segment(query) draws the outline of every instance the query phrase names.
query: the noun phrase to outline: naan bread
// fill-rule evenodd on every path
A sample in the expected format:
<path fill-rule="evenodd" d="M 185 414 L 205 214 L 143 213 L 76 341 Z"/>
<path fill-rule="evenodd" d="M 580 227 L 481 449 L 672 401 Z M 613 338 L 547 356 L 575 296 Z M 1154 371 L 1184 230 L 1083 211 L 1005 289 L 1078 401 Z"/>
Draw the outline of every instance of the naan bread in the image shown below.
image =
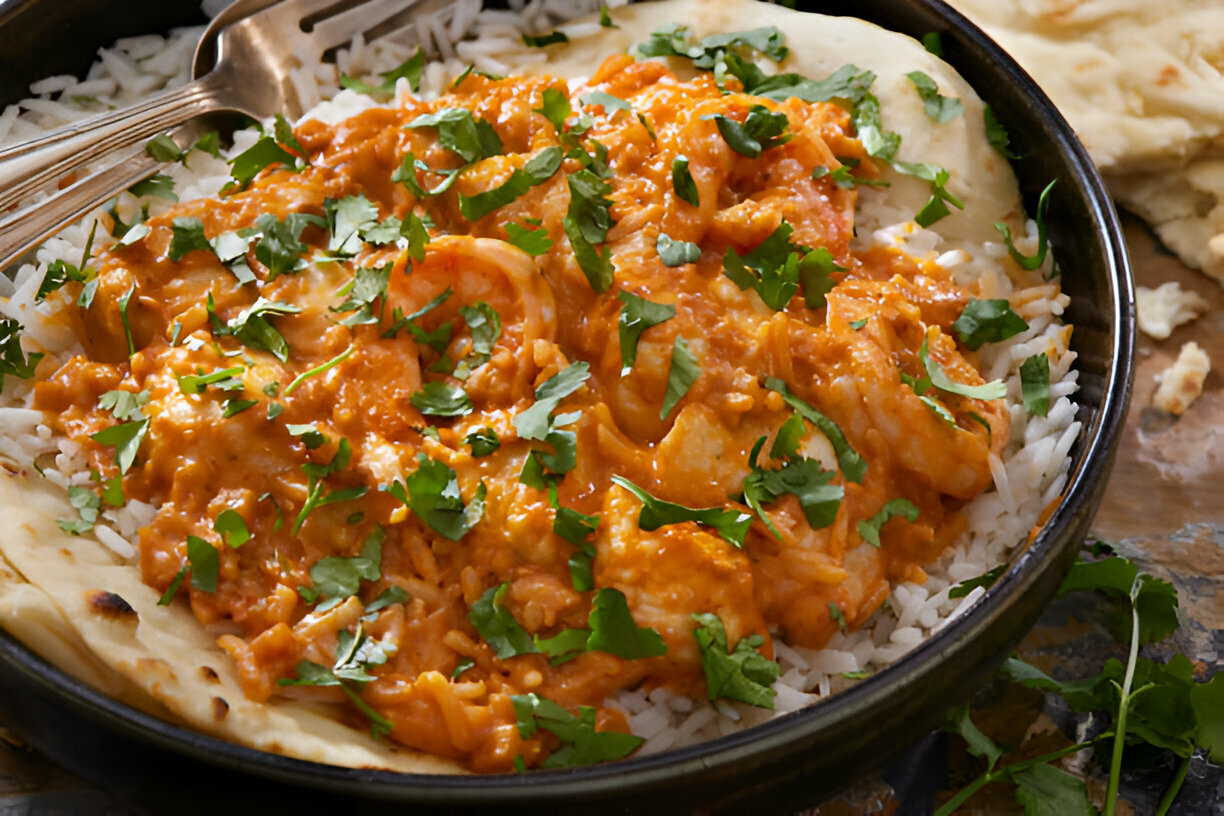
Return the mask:
<path fill-rule="evenodd" d="M 328 707 L 283 700 L 256 704 L 244 698 L 234 665 L 181 599 L 169 606 L 158 606 L 158 592 L 141 582 L 139 566 L 118 557 L 91 535 L 75 537 L 60 531 L 54 520 L 77 515 L 64 494 L 35 473 L 0 471 L 0 504 L 7 512 L 7 532 L 0 540 L 0 624 L 40 654 L 79 679 L 151 713 L 254 748 L 332 764 L 427 773 L 463 773 L 465 769 L 454 762 L 368 738 L 366 731 L 345 724 Z M 744 0 L 672 0 L 616 10 L 613 15 L 618 26 L 548 49 L 548 63 L 536 69 L 572 78 L 589 76 L 603 57 L 647 39 L 654 28 L 675 21 L 687 22 L 697 36 L 774 25 L 786 35 L 792 54 L 780 69 L 822 79 L 848 61 L 877 72 L 873 90 L 880 99 L 885 128 L 903 133 L 900 160 L 935 163 L 952 171 L 948 186 L 967 206 L 941 221 L 937 230 L 952 240 L 997 241 L 992 221 L 1006 220 L 1019 227 L 1023 214 L 1016 180 L 1008 164 L 990 147 L 985 137 L 982 102 L 964 80 L 914 40 L 852 18 L 823 18 Z M 961 99 L 965 114 L 941 125 L 931 122 L 906 72 L 921 70 L 937 81 L 941 94 Z M 887 196 L 905 220 L 917 212 L 931 194 L 927 183 L 891 171 Z"/>
<path fill-rule="evenodd" d="M 1154 227 L 1163 242 L 1188 264 L 1224 282 L 1224 124 L 1224 6 L 1216 0 L 952 0 L 948 2 L 978 24 L 1026 68 L 1065 115 L 1101 169 L 1119 205 L 1138 214 Z"/>

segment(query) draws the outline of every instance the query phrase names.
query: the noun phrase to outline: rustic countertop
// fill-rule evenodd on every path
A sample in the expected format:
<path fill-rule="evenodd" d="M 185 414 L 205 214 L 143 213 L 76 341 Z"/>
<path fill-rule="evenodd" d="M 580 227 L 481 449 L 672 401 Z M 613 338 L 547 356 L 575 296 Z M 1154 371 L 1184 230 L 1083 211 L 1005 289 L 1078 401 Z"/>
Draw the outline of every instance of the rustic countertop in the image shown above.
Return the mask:
<path fill-rule="evenodd" d="M 1171 279 L 1202 295 L 1211 304 L 1207 314 L 1161 341 L 1139 335 L 1134 390 L 1116 463 L 1093 527 L 1095 536 L 1114 543 L 1143 569 L 1172 582 L 1178 588 L 1185 620 L 1170 646 L 1198 661 L 1201 673 L 1210 674 L 1224 662 L 1224 376 L 1219 369 L 1208 376 L 1204 395 L 1178 420 L 1149 408 L 1157 374 L 1173 362 L 1182 344 L 1193 339 L 1212 357 L 1217 369 L 1224 368 L 1224 287 L 1184 266 L 1157 244 L 1141 222 L 1127 217 L 1125 227 L 1137 284 L 1152 287 Z M 68 773 L 11 738 L 0 725 L 0 814 L 55 813 L 122 816 L 130 812 L 103 790 Z M 904 784 L 891 777 L 903 796 L 875 776 L 837 799 L 807 812 L 824 816 L 873 813 L 920 814 L 931 810 L 932 774 L 952 786 L 962 785 L 969 770 L 954 740 L 929 739 L 906 759 L 912 772 Z M 1091 607 L 1068 598 L 1052 606 L 1023 644 L 1020 656 L 1043 667 L 1083 665 L 1086 677 L 1118 648 L 1093 620 Z M 1059 711 L 1046 711 L 1039 693 L 989 689 L 985 708 L 974 717 L 999 739 L 1058 739 Z M 1224 770 L 1199 761 L 1192 768 L 1174 813 L 1186 816 L 1224 815 Z M 1135 813 L 1151 813 L 1165 779 L 1154 772 L 1127 776 L 1122 793 Z M 1020 813 L 1009 791 L 988 791 L 972 802 L 977 812 Z"/>

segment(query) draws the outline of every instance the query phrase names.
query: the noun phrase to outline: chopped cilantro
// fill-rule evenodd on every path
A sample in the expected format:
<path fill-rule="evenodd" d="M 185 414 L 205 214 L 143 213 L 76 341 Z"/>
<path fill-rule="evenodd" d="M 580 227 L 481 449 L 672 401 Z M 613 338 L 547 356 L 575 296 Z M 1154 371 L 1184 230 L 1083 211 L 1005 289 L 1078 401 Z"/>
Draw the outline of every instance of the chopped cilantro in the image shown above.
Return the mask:
<path fill-rule="evenodd" d="M 1001 342 L 1029 329 L 1027 322 L 1012 310 L 1007 299 L 991 299 L 985 300 L 971 299 L 952 326 L 962 343 L 970 349 L 975 350 L 989 342 Z"/>
<path fill-rule="evenodd" d="M 400 604 L 411 600 L 410 594 L 398 586 L 390 586 L 364 607 L 366 614 L 363 619 L 373 619 L 375 613 L 396 604 Z"/>
<path fill-rule="evenodd" d="M 924 111 L 929 119 L 937 123 L 945 123 L 963 114 L 963 105 L 959 99 L 943 96 L 938 93 L 938 85 L 930 76 L 920 71 L 913 71 L 906 74 L 915 87 L 924 105 Z"/>
<path fill-rule="evenodd" d="M 255 245 L 255 257 L 269 270 L 268 281 L 272 280 L 280 274 L 297 271 L 304 267 L 303 255 L 310 247 L 299 239 L 302 232 L 308 225 L 327 226 L 327 221 L 317 216 L 300 213 L 289 213 L 282 222 L 269 212 L 258 216 L 255 225 L 261 235 Z"/>
<path fill-rule="evenodd" d="M 224 189 L 245 189 L 256 176 L 267 167 L 279 164 L 293 171 L 300 170 L 299 157 L 282 146 L 276 137 L 264 135 L 249 148 L 229 161 L 232 180 Z"/>
<path fill-rule="evenodd" d="M 948 597 L 953 599 L 967 596 L 976 587 L 989 588 L 1006 572 L 1008 564 L 1000 564 L 982 575 L 959 582 L 948 590 Z"/>
<path fill-rule="evenodd" d="M 944 57 L 941 36 L 940 32 L 928 32 L 922 36 L 921 41 L 925 50 L 935 56 L 942 58 Z"/>
<path fill-rule="evenodd" d="M 550 146 L 541 151 L 526 163 L 523 168 L 514 170 L 506 181 L 497 187 L 477 194 L 473 196 L 459 195 L 459 205 L 461 213 L 466 220 L 473 222 L 512 202 L 527 192 L 531 187 L 541 184 L 553 176 L 560 167 L 563 157 L 561 148 L 557 146 Z"/>
<path fill-rule="evenodd" d="M 827 603 L 830 616 L 837 625 L 839 630 L 844 634 L 849 631 L 848 623 L 840 607 L 835 603 L 831 601 Z"/>
<path fill-rule="evenodd" d="M 376 526 L 364 541 L 360 555 L 351 557 L 331 556 L 319 559 L 310 568 L 311 587 L 298 587 L 299 594 L 310 604 L 322 599 L 327 601 L 316 609 L 321 612 L 358 593 L 362 579 L 373 582 L 381 579 L 382 546 L 385 540 L 385 532 L 381 526 Z"/>
<path fill-rule="evenodd" d="M 463 108 L 445 108 L 434 113 L 420 116 L 407 124 L 405 128 L 433 127 L 437 129 L 439 144 L 457 154 L 469 163 L 503 153 L 503 146 L 500 138 L 490 123 L 482 118 L 473 117 L 471 111 Z"/>
<path fill-rule="evenodd" d="M 834 261 L 830 252 L 823 248 L 811 249 L 790 243 L 793 227 L 783 219 L 776 229 L 751 251 L 742 256 L 732 247 L 728 248 L 723 260 L 723 273 L 742 290 L 754 289 L 768 307 L 778 310 L 786 308 L 802 282 L 805 288 L 805 302 L 811 309 L 824 306 L 825 296 L 833 287 L 832 272 L 845 270 Z"/>
<path fill-rule="evenodd" d="M 562 31 L 556 30 L 544 35 L 536 36 L 525 34 L 522 35 L 522 40 L 524 44 L 530 47 L 543 47 L 554 44 L 569 42 L 569 37 Z"/>
<path fill-rule="evenodd" d="M 608 8 L 605 4 L 601 3 L 599 7 L 599 20 L 601 27 L 610 28 L 619 28 L 619 26 L 615 25 L 612 21 Z"/>
<path fill-rule="evenodd" d="M 361 267 L 357 268 L 346 300 L 337 307 L 332 307 L 333 312 L 354 312 L 338 322 L 349 327 L 380 323 L 392 267 L 391 262 L 377 267 L 369 268 Z M 378 315 L 375 314 L 374 302 L 379 302 Z"/>
<path fill-rule="evenodd" d="M 873 94 L 864 93 L 861 99 L 853 105 L 852 117 L 858 137 L 869 155 L 888 161 L 894 158 L 901 144 L 901 137 L 897 133 L 883 130 L 878 100 Z"/>
<path fill-rule="evenodd" d="M 592 765 L 625 757 L 644 742 L 643 738 L 615 731 L 596 731 L 596 709 L 580 705 L 578 715 L 574 715 L 555 703 L 534 693 L 512 696 L 520 735 L 526 739 L 542 729 L 551 733 L 561 740 L 562 746 L 541 764 L 543 769 L 556 769 Z"/>
<path fill-rule="evenodd" d="M 383 80 L 378 86 L 373 86 L 361 81 L 342 74 L 339 80 L 341 87 L 351 89 L 369 95 L 380 95 L 389 94 L 393 92 L 398 79 L 403 78 L 407 79 L 411 88 L 414 93 L 419 91 L 421 74 L 425 61 L 425 54 L 423 48 L 418 48 L 416 52 L 404 62 L 395 68 L 379 74 Z"/>
<path fill-rule="evenodd" d="M 351 633 L 346 629 L 338 632 L 335 664 L 330 669 L 307 660 L 300 661 L 295 667 L 295 678 L 281 678 L 277 683 L 283 686 L 304 685 L 327 686 L 338 686 L 355 706 L 370 720 L 370 733 L 373 738 L 378 739 L 392 732 L 393 724 L 374 710 L 359 696 L 358 691 L 375 678 L 368 671 L 385 663 L 395 648 L 373 639 L 364 631 L 363 623 L 358 623 L 356 634 Z"/>
<path fill-rule="evenodd" d="M 186 540 L 188 561 L 190 566 L 192 587 L 205 592 L 215 592 L 218 580 L 219 562 L 219 556 L 217 550 L 210 542 L 193 535 L 188 535 Z"/>
<path fill-rule="evenodd" d="M 231 508 L 226 508 L 215 518 L 213 527 L 214 531 L 221 535 L 224 542 L 232 548 L 238 548 L 251 539 L 251 534 L 242 516 L 235 510 Z"/>
<path fill-rule="evenodd" d="M 175 217 L 172 223 L 172 238 L 167 253 L 169 260 L 177 262 L 190 251 L 199 250 L 213 252 L 212 246 L 205 236 L 202 221 L 196 217 Z"/>
<path fill-rule="evenodd" d="M 743 702 L 772 710 L 776 693 L 771 686 L 780 676 L 780 667 L 777 662 L 764 657 L 758 650 L 764 643 L 763 635 L 755 634 L 741 638 L 733 650 L 729 646 L 726 631 L 719 617 L 712 613 L 701 613 L 690 616 L 699 624 L 692 632 L 702 652 L 702 663 L 707 686 L 707 697 L 712 702 L 721 698 Z"/>
<path fill-rule="evenodd" d="M 178 162 L 186 156 L 186 151 L 182 150 L 173 139 L 164 133 L 158 133 L 145 144 L 145 153 L 158 162 L 169 163 Z"/>
<path fill-rule="evenodd" d="M 925 336 L 919 351 L 919 357 L 932 384 L 937 388 L 946 392 L 974 399 L 987 400 L 994 400 L 1004 398 L 1007 392 L 1006 384 L 999 380 L 994 381 L 975 386 L 966 385 L 951 380 L 937 360 L 932 359 L 929 355 L 929 336 Z"/>
<path fill-rule="evenodd" d="M 857 529 L 861 537 L 877 548 L 881 547 L 880 534 L 880 529 L 886 522 L 895 517 L 902 517 L 912 523 L 916 521 L 919 515 L 919 509 L 905 498 L 897 498 L 888 501 L 872 518 L 858 522 Z"/>
<path fill-rule="evenodd" d="M 464 658 L 460 660 L 451 674 L 451 680 L 457 680 L 464 672 L 476 666 L 475 661 L 470 658 Z M 517 758 L 521 760 L 521 757 Z"/>
<path fill-rule="evenodd" d="M 575 219 L 567 215 L 563 220 L 563 227 L 570 242 L 575 258 L 593 290 L 599 293 L 606 292 L 611 286 L 614 279 L 615 270 L 610 258 L 610 253 L 607 247 L 603 248 L 602 252 L 595 249 L 591 242 L 587 240 Z"/>
<path fill-rule="evenodd" d="M 798 412 L 808 421 L 813 423 L 830 442 L 838 459 L 839 466 L 845 479 L 850 482 L 861 483 L 867 467 L 866 463 L 849 444 L 839 427 L 830 419 L 790 391 L 788 386 L 783 380 L 771 377 L 766 380 L 766 387 L 779 393 L 790 407 Z"/>
<path fill-rule="evenodd" d="M 245 370 L 242 366 L 238 366 L 213 372 L 209 374 L 184 375 L 177 378 L 181 394 L 190 395 L 195 395 L 203 393 L 210 386 L 226 391 L 241 391 L 244 387 L 241 377 Z"/>
<path fill-rule="evenodd" d="M 414 153 L 410 151 L 404 157 L 400 166 L 392 175 L 392 181 L 401 183 L 415 196 L 420 199 L 435 197 L 447 191 L 466 167 L 439 170 L 431 167 L 422 161 L 416 158 Z M 416 175 L 417 171 L 443 176 L 444 180 L 431 189 L 423 187 L 419 182 Z"/>
<path fill-rule="evenodd" d="M 701 117 L 713 119 L 723 140 L 736 152 L 749 158 L 758 158 L 764 151 L 783 145 L 792 138 L 792 134 L 787 133 L 788 119 L 785 113 L 775 113 L 761 105 L 752 105 L 743 123 L 719 114 Z"/>
<path fill-rule="evenodd" d="M 146 390 L 135 392 L 120 390 L 106 391 L 99 397 L 98 406 L 102 409 L 110 412 L 119 421 L 136 421 L 144 418 L 145 416 L 141 408 L 149 402 L 150 392 Z"/>
<path fill-rule="evenodd" d="M 625 596 L 619 590 L 604 587 L 595 594 L 589 618 L 590 635 L 586 645 L 587 650 L 608 652 L 625 659 L 644 659 L 661 656 L 667 652 L 667 648 L 657 631 L 648 627 L 638 628 L 631 615 Z"/>
<path fill-rule="evenodd" d="M 32 377 L 39 361 L 44 357 L 43 353 L 37 352 L 25 353 L 20 344 L 20 333 L 23 327 L 13 318 L 0 318 L 0 376 L 9 375 L 24 379 Z"/>
<path fill-rule="evenodd" d="M 268 352 L 282 362 L 288 362 L 289 347 L 283 336 L 270 322 L 268 318 L 274 315 L 291 315 L 301 312 L 301 307 L 278 301 L 270 301 L 261 296 L 253 304 L 225 324 L 221 324 L 217 318 L 213 320 L 213 329 L 215 334 L 232 335 L 249 348 Z"/>
<path fill-rule="evenodd" d="M 472 604 L 467 617 L 483 640 L 494 649 L 497 657 L 503 659 L 525 654 L 537 653 L 537 649 L 531 635 L 527 633 L 508 610 L 502 604 L 509 587 L 506 582 L 485 591 L 479 599 Z"/>
<path fill-rule="evenodd" d="M 624 304 L 618 316 L 618 332 L 622 363 L 621 376 L 627 375 L 631 370 L 635 362 L 639 338 L 645 330 L 665 322 L 676 315 L 675 305 L 657 303 L 650 301 L 630 292 L 622 290 L 616 296 Z"/>
<path fill-rule="evenodd" d="M 858 186 L 876 186 L 885 187 L 890 186 L 889 182 L 881 179 L 869 179 L 855 176 L 852 172 L 859 162 L 844 159 L 839 166 L 831 170 L 827 167 L 822 165 L 815 167 L 811 174 L 812 179 L 828 178 L 833 181 L 842 189 L 852 189 Z"/>
<path fill-rule="evenodd" d="M 618 475 L 612 477 L 612 482 L 628 490 L 644 503 L 638 517 L 639 528 L 650 531 L 665 525 L 691 521 L 711 527 L 723 538 L 738 548 L 742 548 L 752 517 L 737 510 L 718 508 L 695 509 L 658 499 L 623 477 Z"/>
<path fill-rule="evenodd" d="M 502 328 L 499 314 L 493 308 L 483 301 L 477 301 L 471 305 L 460 307 L 460 312 L 470 332 L 472 343 L 472 351 L 456 366 L 454 376 L 465 380 L 471 371 L 487 362 L 490 358 L 494 345 L 501 336 Z"/>
<path fill-rule="evenodd" d="M 411 403 L 424 415 L 448 417 L 463 416 L 472 412 L 473 408 L 471 401 L 462 387 L 445 382 L 436 381 L 425 383 L 421 389 L 410 396 Z"/>
<path fill-rule="evenodd" d="M 474 458 L 487 456 L 499 449 L 501 444 L 499 436 L 493 428 L 483 427 L 466 435 L 462 441 L 469 446 Z"/>
<path fill-rule="evenodd" d="M 351 195 L 337 200 L 328 198 L 324 203 L 324 209 L 327 216 L 331 236 L 327 249 L 332 253 L 343 256 L 352 256 L 362 247 L 360 231 L 378 223 L 378 211 L 376 206 L 363 195 Z"/>
<path fill-rule="evenodd" d="M 914 217 L 915 222 L 926 229 L 951 213 L 946 204 L 951 204 L 959 209 L 964 209 L 964 203 L 957 197 L 945 188 L 950 178 L 949 171 L 931 164 L 894 162 L 894 167 L 901 172 L 929 182 L 932 195 Z"/>
<path fill-rule="evenodd" d="M 1015 262 L 1028 271 L 1033 271 L 1041 267 L 1048 251 L 1047 228 L 1047 212 L 1049 201 L 1049 193 L 1057 182 L 1056 178 L 1046 186 L 1040 195 L 1035 216 L 1038 232 L 1038 251 L 1032 256 L 1025 256 L 1016 249 L 1013 243 L 1009 227 L 1001 222 L 997 222 L 993 225 L 1003 236 L 1010 255 Z"/>
<path fill-rule="evenodd" d="M 1040 416 L 1048 415 L 1050 396 L 1050 380 L 1049 359 L 1045 353 L 1038 353 L 1028 358 L 1021 364 L 1020 371 L 1023 403 L 1026 409 L 1032 414 Z"/>
<path fill-rule="evenodd" d="M 93 528 L 99 516 L 102 500 L 98 494 L 91 490 L 74 485 L 68 487 L 68 496 L 70 505 L 78 511 L 79 520 L 71 521 L 57 518 L 56 522 L 61 530 L 75 536 L 90 532 Z"/>
<path fill-rule="evenodd" d="M 1020 158 L 1010 150 L 1010 138 L 1006 130 L 998 120 L 991 106 L 988 104 L 983 107 L 983 118 L 986 137 L 990 145 L 1001 155 L 1010 160 Z"/>
<path fill-rule="evenodd" d="M 563 93 L 552 87 L 544 89 L 542 96 L 542 106 L 532 110 L 543 115 L 559 133 L 564 126 L 565 121 L 573 112 L 570 100 Z"/>
<path fill-rule="evenodd" d="M 544 440 L 551 428 L 549 416 L 559 405 L 562 399 L 578 390 L 589 377 L 589 365 L 585 362 L 577 362 L 571 364 L 540 385 L 535 392 L 535 403 L 514 417 L 513 423 L 520 438 L 530 440 Z"/>
<path fill-rule="evenodd" d="M 696 243 L 674 240 L 665 233 L 659 232 L 656 243 L 656 250 L 661 261 L 666 267 L 677 267 L 696 262 L 701 258 L 701 249 Z"/>
<path fill-rule="evenodd" d="M 545 228 L 529 229 L 516 223 L 508 223 L 503 226 L 507 234 L 507 241 L 518 248 L 533 256 L 544 255 L 552 249 L 553 242 Z"/>
<path fill-rule="evenodd" d="M 453 541 L 461 540 L 483 516 L 486 487 L 482 481 L 473 497 L 465 506 L 461 496 L 455 471 L 443 463 L 429 458 L 421 452 L 418 456 L 418 468 L 406 480 L 406 502 L 413 512 L 435 531 Z"/>
<path fill-rule="evenodd" d="M 674 341 L 669 369 L 667 387 L 660 413 L 660 420 L 665 419 L 675 406 L 684 396 L 700 376 L 700 366 L 696 358 L 689 349 L 687 341 L 683 337 L 677 336 Z"/>
<path fill-rule="evenodd" d="M 160 198 L 173 202 L 177 202 L 178 198 L 174 191 L 175 182 L 171 176 L 159 173 L 142 180 L 131 186 L 128 191 L 137 198 L 146 196 Z"/>
<path fill-rule="evenodd" d="M 689 161 L 685 155 L 678 155 L 673 161 L 671 173 L 673 190 L 678 198 L 695 207 L 700 205 L 698 189 L 689 169 Z"/>
<path fill-rule="evenodd" d="M 301 386 L 306 380 L 322 374 L 338 365 L 352 355 L 356 348 L 355 344 L 351 343 L 346 349 L 324 363 L 300 373 L 285 388 L 282 394 L 286 397 Z"/>
<path fill-rule="evenodd" d="M 393 313 L 395 321 L 391 327 L 381 335 L 385 338 L 393 337 L 401 330 L 406 327 L 410 328 L 417 328 L 411 322 L 420 318 L 447 300 L 453 294 L 453 290 L 449 287 L 416 312 L 404 316 L 398 307 Z M 414 337 L 421 338 L 424 334 L 423 329 L 413 333 Z M 417 342 L 422 342 L 419 338 Z"/>
<path fill-rule="evenodd" d="M 606 112 L 611 113 L 620 110 L 632 110 L 632 104 L 621 98 L 600 90 L 594 90 L 579 99 L 585 105 L 592 105 L 602 107 Z"/>
<path fill-rule="evenodd" d="M 797 412 L 779 431 L 771 451 L 771 458 L 786 458 L 785 462 L 780 469 L 765 469 L 758 466 L 757 459 L 766 437 L 761 437 L 754 446 L 749 457 L 750 473 L 744 478 L 742 489 L 745 503 L 753 509 L 774 535 L 780 538 L 780 534 L 764 510 L 762 504 L 776 501 L 781 495 L 789 493 L 796 496 L 809 526 L 814 530 L 830 526 L 834 521 L 844 495 L 844 486 L 829 484 L 835 473 L 824 469 L 818 460 L 795 456 L 798 440 L 805 431 L 802 418 Z"/>
<path fill-rule="evenodd" d="M 139 448 L 148 431 L 150 420 L 143 419 L 109 427 L 91 435 L 91 439 L 105 446 L 113 446 L 115 450 L 114 461 L 119 468 L 121 474 L 125 474 L 132 466 L 135 461 Z"/>

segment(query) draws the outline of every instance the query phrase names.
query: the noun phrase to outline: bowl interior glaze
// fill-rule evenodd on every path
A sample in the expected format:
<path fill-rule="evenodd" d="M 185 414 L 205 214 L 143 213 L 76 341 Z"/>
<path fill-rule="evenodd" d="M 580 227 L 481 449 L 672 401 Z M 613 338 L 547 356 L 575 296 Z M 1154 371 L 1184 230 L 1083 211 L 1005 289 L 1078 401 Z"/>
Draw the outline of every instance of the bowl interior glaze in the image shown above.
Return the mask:
<path fill-rule="evenodd" d="M 363 799 L 459 810 L 625 812 L 702 810 L 734 813 L 766 802 L 770 809 L 808 805 L 883 762 L 939 723 L 944 712 L 984 684 L 1052 597 L 1080 545 L 1102 491 L 1125 411 L 1131 375 L 1134 322 L 1130 272 L 1116 214 L 1092 163 L 1067 124 L 1021 68 L 973 26 L 938 0 L 899 3 L 894 0 L 799 0 L 800 10 L 854 15 L 912 36 L 940 32 L 946 59 L 972 83 L 1007 129 L 1019 159 L 1013 162 L 1030 213 L 1047 181 L 1057 177 L 1047 220 L 1065 291 L 1073 298 L 1066 318 L 1075 325 L 1072 346 L 1079 355 L 1082 436 L 1073 451 L 1073 469 L 1063 500 L 1038 536 L 976 606 L 892 666 L 822 704 L 702 746 L 591 768 L 482 778 L 421 776 L 342 768 L 289 759 L 224 742 L 150 717 L 78 683 L 0 631 L 0 718 L 17 734 L 68 768 L 155 810 L 171 801 L 198 812 L 296 806 L 316 808 Z M 202 21 L 194 3 L 135 0 L 119 5 L 98 0 L 4 0 L 0 5 L 0 105 L 22 97 L 30 81 L 50 74 L 85 71 L 99 47 L 117 38 Z"/>

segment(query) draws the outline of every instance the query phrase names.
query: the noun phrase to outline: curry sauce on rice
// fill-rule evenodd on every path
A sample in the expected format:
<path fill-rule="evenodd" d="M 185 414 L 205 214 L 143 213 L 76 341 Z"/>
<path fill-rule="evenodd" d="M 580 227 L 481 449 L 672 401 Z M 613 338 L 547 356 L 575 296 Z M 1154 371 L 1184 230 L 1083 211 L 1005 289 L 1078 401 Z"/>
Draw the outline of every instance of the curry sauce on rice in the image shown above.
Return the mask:
<path fill-rule="evenodd" d="M 932 156 L 907 156 L 873 87 L 874 73 L 851 65 L 814 77 L 793 73 L 784 37 L 774 26 L 701 39 L 697 22 L 654 30 L 633 53 L 613 52 L 581 77 L 463 73 L 434 95 L 401 88 L 393 105 L 277 126 L 232 152 L 226 188 L 128 225 L 116 209 L 100 223 L 116 239 L 78 266 L 52 265 L 37 286 L 45 321 L 70 329 L 75 345 L 38 362 L 34 384 L 16 397 L 43 414 L 61 464 L 75 457 L 61 530 L 87 542 L 122 505 L 144 509 L 131 557 L 110 559 L 138 579 L 135 611 L 203 625 L 246 708 L 306 704 L 373 736 L 483 773 L 584 764 L 625 757 L 705 698 L 737 720 L 806 703 L 831 690 L 829 675 L 860 673 L 949 614 L 953 583 L 985 571 L 969 554 L 999 558 L 1057 494 L 1074 430 L 1068 332 L 1055 318 L 1065 300 L 1037 269 L 1046 253 L 1025 230 L 1014 194 L 986 218 L 1011 217 L 1005 243 L 942 245 L 938 221 L 986 212 Z M 982 109 L 966 86 L 958 101 L 921 70 L 907 80 L 931 130 Z M 29 582 L 47 557 L 33 537 L 4 551 Z M 929 199 L 889 228 L 894 182 Z M 890 597 L 900 619 L 884 629 L 872 617 Z M 1030 440 L 1051 448 L 1041 461 L 1021 450 Z M 643 19 L 616 18 L 641 36 Z M 1032 485 L 1007 474 L 1019 461 Z M 1005 161 L 990 166 L 1008 184 Z"/>

